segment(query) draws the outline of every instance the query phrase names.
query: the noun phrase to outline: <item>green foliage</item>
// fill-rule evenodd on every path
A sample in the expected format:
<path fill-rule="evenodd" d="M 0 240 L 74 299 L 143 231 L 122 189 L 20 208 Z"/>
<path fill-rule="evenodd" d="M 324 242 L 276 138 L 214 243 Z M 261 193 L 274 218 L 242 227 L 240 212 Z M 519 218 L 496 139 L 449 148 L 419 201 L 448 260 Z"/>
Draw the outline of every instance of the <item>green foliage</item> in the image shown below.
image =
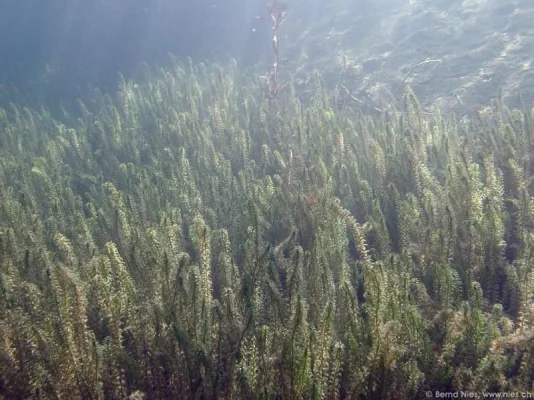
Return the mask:
<path fill-rule="evenodd" d="M 311 103 L 300 103 L 293 81 L 274 103 L 265 98 L 258 81 L 232 65 L 175 64 L 168 70 L 146 70 L 143 82 L 127 82 L 123 77 L 116 97 L 98 92 L 62 125 L 46 113 L 13 107 L 0 113 L 0 398 L 181 398 L 306 399 L 415 398 L 425 390 L 534 391 L 534 195 L 532 182 L 534 139 L 532 115 L 496 103 L 490 112 L 460 121 L 439 112 L 424 113 L 412 91 L 406 92 L 403 111 L 390 109 L 372 117 L 334 103 L 317 73 Z"/>

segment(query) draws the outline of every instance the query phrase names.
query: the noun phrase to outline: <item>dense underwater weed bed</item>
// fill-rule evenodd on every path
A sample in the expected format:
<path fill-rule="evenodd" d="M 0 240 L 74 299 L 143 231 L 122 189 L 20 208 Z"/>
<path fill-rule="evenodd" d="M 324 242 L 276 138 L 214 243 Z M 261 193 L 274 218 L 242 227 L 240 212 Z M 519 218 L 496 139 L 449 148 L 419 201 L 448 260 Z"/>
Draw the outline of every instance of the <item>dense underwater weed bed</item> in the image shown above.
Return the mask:
<path fill-rule="evenodd" d="M 414 96 L 408 89 L 402 111 L 390 109 L 372 117 L 349 107 L 327 91 L 317 75 L 312 103 L 303 106 L 290 82 L 275 101 L 266 99 L 257 81 L 240 72 L 236 66 L 176 65 L 172 69 L 149 72 L 144 82 L 123 82 L 115 98 L 98 92 L 63 124 L 53 120 L 44 109 L 38 112 L 13 106 L 0 112 L 0 396 L 4 398 L 284 398 L 423 398 L 425 390 L 532 391 L 534 364 L 534 201 L 532 184 L 534 132 L 532 113 L 507 109 L 497 100 L 491 112 L 459 121 L 438 111 L 424 114 Z"/>

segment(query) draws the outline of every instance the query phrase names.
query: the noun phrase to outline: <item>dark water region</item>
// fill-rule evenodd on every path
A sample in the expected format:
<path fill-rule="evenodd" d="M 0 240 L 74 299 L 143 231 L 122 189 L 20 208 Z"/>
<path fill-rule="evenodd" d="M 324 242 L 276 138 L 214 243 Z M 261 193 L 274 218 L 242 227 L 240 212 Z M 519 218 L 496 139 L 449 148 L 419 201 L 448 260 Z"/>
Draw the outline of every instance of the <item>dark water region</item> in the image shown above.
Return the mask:
<path fill-rule="evenodd" d="M 410 85 L 425 108 L 434 106 L 461 114 L 483 108 L 501 93 L 506 104 L 513 106 L 530 105 L 534 98 L 534 73 L 532 69 L 534 42 L 534 4 L 529 0 L 511 0 L 504 3 L 496 0 L 423 1 L 419 0 L 296 1 L 287 1 L 287 18 L 280 30 L 279 41 L 281 73 L 292 77 L 301 93 L 309 92 L 314 71 L 319 70 L 330 88 L 341 83 L 365 110 L 382 109 L 391 104 L 399 104 L 406 84 Z M 232 56 L 243 66 L 259 63 L 266 74 L 272 64 L 272 21 L 266 11 L 269 1 L 263 0 L 134 1 L 3 0 L 0 8 L 0 105 L 12 101 L 36 106 L 44 104 L 57 109 L 59 103 L 90 95 L 89 86 L 111 91 L 115 90 L 119 71 L 127 78 L 139 78 L 140 64 L 170 66 L 168 52 L 182 59 L 190 57 L 195 61 L 220 61 Z"/>
<path fill-rule="evenodd" d="M 136 77 L 141 63 L 163 66 L 169 65 L 169 53 L 199 61 L 222 59 L 229 57 L 237 58 L 245 64 L 265 60 L 265 49 L 269 50 L 269 23 L 255 17 L 265 12 L 266 3 L 262 1 L 212 0 L 181 1 L 165 0 L 144 1 L 138 0 L 87 1 L 83 0 L 5 0 L 0 3 L 0 83 L 17 93 L 21 100 L 32 105 L 47 104 L 52 108 L 60 99 L 67 101 L 90 94 L 89 85 L 112 91 L 116 86 L 119 71 L 127 77 Z M 0 100 L 13 101 L 7 93 Z"/>

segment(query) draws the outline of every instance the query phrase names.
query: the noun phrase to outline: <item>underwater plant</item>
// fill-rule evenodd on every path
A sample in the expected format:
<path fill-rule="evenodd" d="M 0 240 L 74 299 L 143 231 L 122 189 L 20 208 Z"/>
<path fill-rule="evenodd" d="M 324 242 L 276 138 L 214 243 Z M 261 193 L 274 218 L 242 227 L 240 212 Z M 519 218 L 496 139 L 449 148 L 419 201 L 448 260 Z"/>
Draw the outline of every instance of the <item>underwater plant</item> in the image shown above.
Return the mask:
<path fill-rule="evenodd" d="M 170 69 L 145 69 L 145 78 L 137 82 L 122 80 L 116 96 L 96 91 L 67 122 L 56 121 L 43 109 L 36 111 L 14 105 L 0 114 L 0 398 L 136 399 L 183 398 L 286 399 L 425 398 L 425 391 L 534 391 L 534 202 L 532 180 L 534 148 L 534 126 L 531 111 L 509 110 L 498 99 L 489 112 L 462 119 L 442 114 L 439 109 L 424 113 L 413 91 L 407 89 L 402 110 L 391 108 L 369 115 L 348 106 L 339 109 L 336 94 L 327 91 L 319 73 L 314 76 L 312 102 L 302 104 L 291 79 L 286 90 L 276 90 L 277 107 L 271 107 L 258 81 L 234 62 L 224 66 L 175 62 Z M 272 12 L 279 24 L 285 11 L 274 3 Z"/>

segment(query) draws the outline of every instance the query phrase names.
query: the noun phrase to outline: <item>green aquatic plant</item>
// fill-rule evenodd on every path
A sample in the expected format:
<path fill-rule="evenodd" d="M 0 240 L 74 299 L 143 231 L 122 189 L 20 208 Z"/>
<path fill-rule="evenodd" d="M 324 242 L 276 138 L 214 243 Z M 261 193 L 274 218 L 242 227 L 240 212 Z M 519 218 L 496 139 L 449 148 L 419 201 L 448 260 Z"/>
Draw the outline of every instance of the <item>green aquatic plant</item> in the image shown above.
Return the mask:
<path fill-rule="evenodd" d="M 99 92 L 79 103 L 79 113 L 55 122 L 45 110 L 35 111 L 12 106 L 0 115 L 0 398 L 282 398 L 292 399 L 417 398 L 426 390 L 533 391 L 534 288 L 533 277 L 534 202 L 532 181 L 534 127 L 530 112 L 508 109 L 498 100 L 489 112 L 461 120 L 438 111 L 423 112 L 413 92 L 407 90 L 402 111 L 391 108 L 370 116 L 348 107 L 339 110 L 318 73 L 312 78 L 313 96 L 307 104 L 300 101 L 293 82 L 277 94 L 275 108 L 262 91 L 259 81 L 233 62 L 224 66 L 174 62 L 170 69 L 145 69 L 143 79 L 137 82 L 122 80 L 115 96 Z"/>

